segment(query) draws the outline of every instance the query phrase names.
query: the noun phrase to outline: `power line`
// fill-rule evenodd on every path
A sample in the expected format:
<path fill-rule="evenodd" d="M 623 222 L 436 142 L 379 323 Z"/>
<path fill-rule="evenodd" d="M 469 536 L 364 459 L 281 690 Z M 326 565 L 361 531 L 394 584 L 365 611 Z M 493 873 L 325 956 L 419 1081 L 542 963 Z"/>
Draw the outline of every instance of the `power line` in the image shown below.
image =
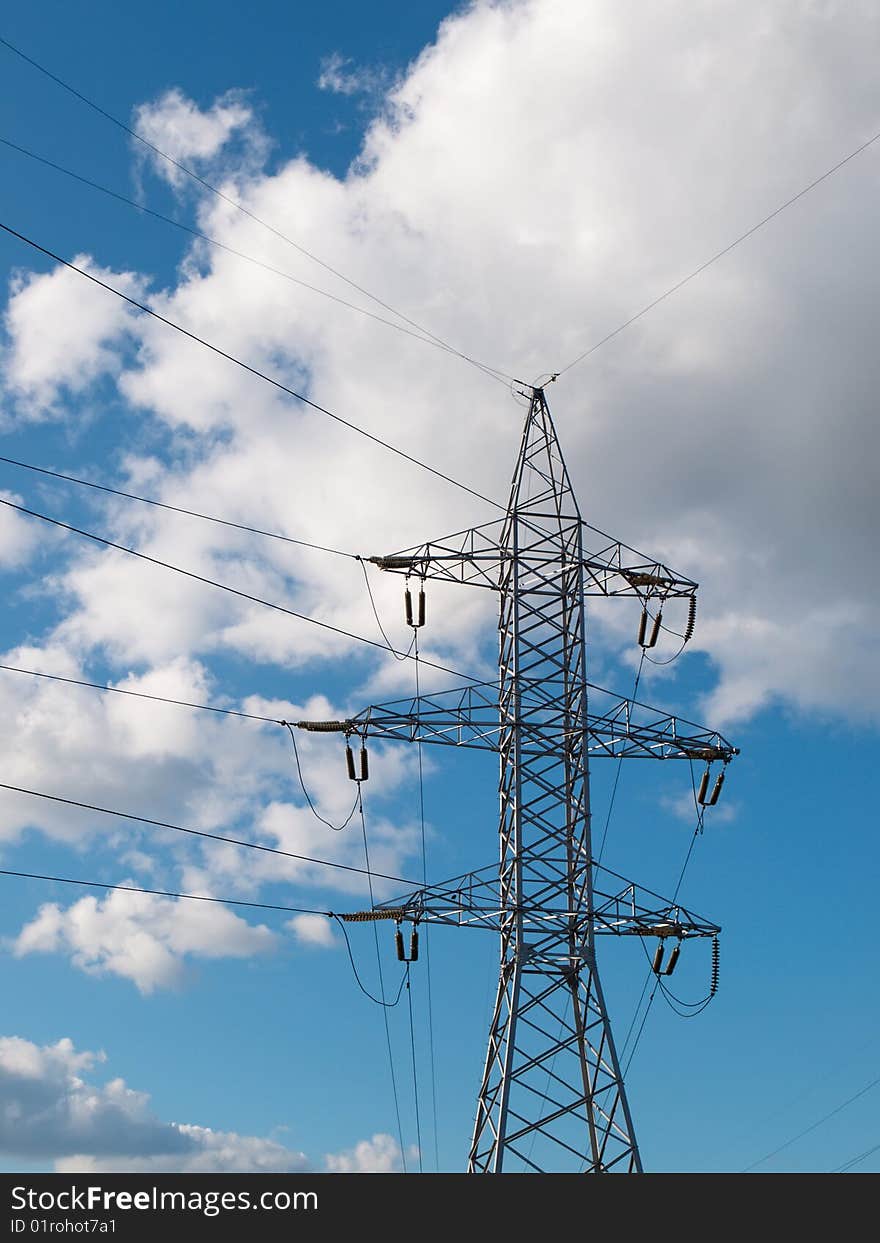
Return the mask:
<path fill-rule="evenodd" d="M 714 254 L 691 272 L 666 290 L 621 324 L 583 352 L 564 367 L 555 372 L 554 378 L 560 377 L 618 335 L 734 249 L 823 182 L 880 139 L 879 131 L 844 157 L 726 246 Z"/>
<path fill-rule="evenodd" d="M 214 247 L 245 261 L 344 307 L 433 347 L 460 358 L 466 357 L 445 343 L 388 319 L 312 284 L 196 229 L 189 225 L 148 207 L 104 185 L 84 176 L 6 138 L 0 136 L 0 144 L 111 198 Z M 503 382 L 513 378 L 483 364 L 475 364 L 491 376 Z"/>
<path fill-rule="evenodd" d="M 84 487 L 206 521 L 299 546 L 352 559 L 359 559 L 356 554 L 299 539 L 277 532 L 267 531 L 248 524 L 233 521 L 146 497 L 48 468 L 0 455 L 0 462 Z"/>
<path fill-rule="evenodd" d="M 357 810 L 361 795 L 360 788 L 360 783 L 358 783 L 356 796 L 352 807 L 346 818 L 341 825 L 335 825 L 326 819 L 318 812 L 306 787 L 301 765 L 294 727 L 288 722 L 285 726 L 289 732 L 293 748 L 296 769 L 303 794 L 309 807 L 316 819 L 335 832 L 341 832 L 348 826 Z"/>
<path fill-rule="evenodd" d="M 514 379 L 505 373 L 480 362 L 458 350 L 415 321 L 385 302 L 248 209 L 241 203 L 226 194 L 191 169 L 162 150 L 135 130 L 83 94 L 4 38 L 0 37 L 0 43 L 78 99 L 171 165 L 195 181 L 212 194 L 249 218 L 348 285 L 453 354 L 484 372 L 503 382 Z"/>
<path fill-rule="evenodd" d="M 414 649 L 414 639 L 405 653 L 398 652 L 394 647 L 385 630 L 378 611 L 367 571 L 366 565 L 362 557 L 356 557 L 360 563 L 368 596 L 378 628 L 385 642 L 387 649 L 399 662 L 408 658 Z M 414 657 L 418 662 L 418 654 Z"/>
<path fill-rule="evenodd" d="M 368 431 L 362 427 L 336 414 L 294 390 L 280 381 L 222 349 L 85 270 L 81 268 L 4 223 L 0 222 L 0 229 L 56 262 L 73 271 L 148 315 L 279 390 L 404 459 L 492 506 L 503 510 L 502 505 Z"/>
<path fill-rule="evenodd" d="M 339 926 L 343 934 L 349 958 L 356 983 L 361 992 L 373 1003 L 388 1009 L 395 1008 L 400 1001 L 404 985 L 408 977 L 408 971 L 405 967 L 394 1002 L 390 1002 L 374 996 L 364 985 L 358 972 L 348 932 L 343 920 L 335 915 L 333 917 Z"/>
<path fill-rule="evenodd" d="M 338 862 L 325 860 L 247 840 L 182 826 L 73 799 L 17 786 L 10 783 L 0 782 L 0 788 L 39 799 L 173 831 L 180 833 L 296 860 L 350 873 L 369 876 L 371 887 L 373 877 L 388 880 L 415 888 L 417 883 L 394 875 L 381 873 Z"/>
<path fill-rule="evenodd" d="M 880 1150 L 880 1142 L 860 1154 L 854 1157 L 840 1166 L 835 1168 L 831 1173 L 839 1173 L 848 1171 L 866 1159 L 874 1153 Z"/>
<path fill-rule="evenodd" d="M 313 909 L 228 898 L 199 895 L 102 882 L 6 869 L 0 869 L 0 875 L 86 887 L 137 893 L 173 898 L 297 914 L 312 914 L 333 917 L 333 912 Z"/>
<path fill-rule="evenodd" d="M 623 1074 L 627 1074 L 640 1042 L 659 987 L 666 1003 L 680 1017 L 696 1017 L 711 1001 L 713 994 L 697 1003 L 682 1002 L 663 985 L 659 973 L 654 973 L 652 964 L 643 941 L 640 942 L 649 964 L 648 972 L 621 1050 L 621 1058 L 630 1038 L 652 975 L 656 976 L 638 1031 L 629 1053 Z M 690 772 L 696 816 L 696 824 L 678 879 L 672 901 L 674 903 L 684 879 L 698 835 L 702 832 L 704 810 L 698 804 L 692 761 L 690 761 Z M 690 1014 L 677 1010 L 674 1001 L 693 1010 Z M 640 677 L 642 666 L 640 662 L 636 685 Z"/>
<path fill-rule="evenodd" d="M 601 839 L 599 851 L 596 860 L 597 864 L 601 864 L 604 852 L 619 783 L 622 769 L 623 759 L 622 754 L 618 759 L 616 771 Z M 638 668 L 635 676 L 633 690 L 630 696 L 631 701 L 635 702 L 647 650 L 642 646 Z"/>
<path fill-rule="evenodd" d="M 413 1009 L 412 992 L 410 982 L 410 967 L 408 962 L 405 969 L 407 990 L 410 1036 L 411 1060 L 413 1083 L 415 1120 L 419 1173 L 423 1173 L 423 1154 L 421 1136 L 418 1082 L 415 1041 L 415 1031 Z"/>
<path fill-rule="evenodd" d="M 407 1172 L 406 1159 L 398 1092 L 388 1016 L 388 1010 L 378 935 L 377 921 L 372 921 L 383 1019 L 390 1078 L 396 1117 L 403 1172 Z M 365 814 L 363 800 L 359 797 L 358 802 L 371 911 L 375 906 L 372 872 L 370 862 Z M 408 980 L 408 968 L 403 977 Z"/>
<path fill-rule="evenodd" d="M 124 695 L 157 702 L 267 723 L 281 725 L 282 721 L 262 715 L 172 698 L 164 696 L 96 683 L 74 678 L 26 669 L 5 664 L 0 664 L 0 671 L 6 671 L 96 690 L 108 693 Z"/>
<path fill-rule="evenodd" d="M 432 1128 L 435 1164 L 435 1170 L 439 1171 L 439 1153 L 434 1030 L 432 985 L 429 930 L 427 925 L 424 932 L 425 948 L 426 980 L 432 1116 Z M 423 887 L 427 889 L 427 870 L 423 751 L 422 741 L 418 738 L 417 745 L 419 795 L 419 813 Z M 413 642 L 415 654 L 415 686 L 416 702 L 420 701 L 420 682 L 418 630 L 414 625 L 413 630 Z M 413 1048 L 413 1065 L 415 1074 L 415 1053 Z M 421 1142 L 420 1144 L 420 1170 L 421 1168 Z"/>
<path fill-rule="evenodd" d="M 386 651 L 386 645 L 257 596 L 115 542 L 52 517 L 0 497 L 0 504 L 12 509 L 131 556 L 177 573 L 194 580 L 270 609 L 309 623 L 329 631 Z M 472 682 L 480 681 L 468 675 L 461 674 L 451 668 L 429 661 L 423 661 L 424 664 Z"/>
<path fill-rule="evenodd" d="M 841 1104 L 773 1150 L 743 1169 L 741 1173 L 750 1172 L 822 1125 L 879 1084 L 880 1084 L 880 1076 L 878 1076 Z"/>

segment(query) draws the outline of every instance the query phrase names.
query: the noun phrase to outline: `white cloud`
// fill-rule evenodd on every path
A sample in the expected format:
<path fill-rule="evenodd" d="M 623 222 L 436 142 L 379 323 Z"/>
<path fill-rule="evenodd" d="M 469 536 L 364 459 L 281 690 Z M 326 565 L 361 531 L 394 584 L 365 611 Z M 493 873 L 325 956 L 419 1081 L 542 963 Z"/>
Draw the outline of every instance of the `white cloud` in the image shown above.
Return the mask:
<path fill-rule="evenodd" d="M 124 1152 L 108 1156 L 96 1156 L 86 1152 L 56 1159 L 54 1166 L 56 1173 L 83 1173 L 114 1172 L 137 1173 L 171 1172 L 180 1173 L 279 1173 L 304 1171 L 311 1168 L 304 1154 L 293 1152 L 271 1138 L 248 1136 L 187 1124 L 168 1124 L 163 1131 L 170 1141 L 180 1140 L 182 1148 L 177 1151 L 170 1143 L 168 1151 L 144 1155 L 130 1155 Z"/>
<path fill-rule="evenodd" d="M 51 1161 L 56 1172 L 224 1172 L 247 1173 L 296 1172 L 316 1168 L 302 1152 L 290 1150 L 275 1139 L 221 1131 L 200 1125 L 163 1121 L 152 1112 L 148 1093 L 132 1090 L 119 1077 L 99 1086 L 86 1077 L 106 1060 L 104 1053 L 78 1052 L 67 1037 L 50 1046 L 40 1046 L 19 1037 L 0 1037 L 0 1149 L 34 1165 Z M 400 1168 L 400 1149 L 391 1137 L 380 1133 L 348 1150 L 324 1157 L 323 1166 L 329 1172 L 393 1172 Z"/>
<path fill-rule="evenodd" d="M 342 56 L 339 52 L 334 52 L 322 59 L 321 70 L 317 82 L 319 89 L 344 96 L 363 95 L 374 97 L 387 90 L 390 84 L 390 74 L 382 68 L 355 65 L 351 58 Z"/>
<path fill-rule="evenodd" d="M 768 16 L 765 6 L 723 4 L 696 16 L 687 5 L 639 16 L 600 0 L 588 5 L 553 3 L 480 4 L 449 20 L 391 97 L 392 113 L 371 126 L 361 168 L 340 182 L 299 159 L 243 185 L 247 208 L 456 343 L 528 380 L 565 363 L 871 132 L 873 66 L 868 53 L 877 17 L 862 5 L 825 11 L 792 0 Z M 869 157 L 852 166 L 548 390 L 587 517 L 703 579 L 704 589 L 695 644 L 715 662 L 720 680 L 710 708 L 726 721 L 744 717 L 771 699 L 845 713 L 873 714 L 879 689 L 858 661 L 880 601 L 867 565 L 876 488 L 875 354 L 863 327 L 877 273 L 870 241 L 877 186 Z M 231 432 L 227 447 L 209 452 L 192 474 L 199 491 L 245 498 L 256 521 L 342 548 L 393 549 L 486 518 L 486 509 L 255 384 L 164 331 L 150 328 L 142 367 L 123 376 L 124 392 L 174 426 Z M 464 367 L 222 254 L 170 294 L 166 308 L 248 360 L 306 381 L 316 399 L 494 495 L 504 496 L 521 415 L 506 394 Z M 365 600 L 345 562 L 266 549 L 261 585 L 279 591 L 278 573 L 296 570 L 287 599 L 336 623 L 375 634 Z M 258 659 L 310 660 L 349 648 L 260 612 L 228 610 L 222 632 L 206 602 L 186 613 L 205 620 L 203 643 L 228 645 Z M 475 628 L 488 622 L 492 597 L 431 589 L 429 641 L 454 661 L 472 660 Z M 226 205 L 204 200 L 202 222 L 225 241 L 343 292 L 343 285 Z M 81 631 L 127 647 L 141 643 L 130 621 L 99 620 L 86 610 Z M 379 584 L 380 607 L 396 626 L 400 584 Z M 787 634 L 785 660 L 772 661 L 757 634 Z M 816 584 L 834 582 L 834 609 L 817 604 Z M 844 99 L 835 87 L 843 54 L 851 88 Z M 167 630 L 164 651 L 197 638 Z M 621 77 L 640 82 L 639 93 L 620 99 Z M 195 559 L 211 565 L 209 538 Z"/>
<path fill-rule="evenodd" d="M 286 925 L 294 934 L 297 940 L 308 946 L 327 948 L 334 948 L 337 944 L 330 922 L 326 916 L 310 914 L 302 914 L 292 918 Z"/>
<path fill-rule="evenodd" d="M 5 569 L 17 568 L 28 559 L 39 543 L 39 537 L 35 524 L 22 515 L 6 506 L 0 506 L 0 568 Z M 17 494 L 4 490 L 0 490 L 0 496 L 14 504 L 24 504 L 23 499 Z"/>
<path fill-rule="evenodd" d="M 371 1139 L 361 1141 L 351 1149 L 335 1154 L 328 1154 L 325 1158 L 325 1168 L 330 1173 L 386 1173 L 399 1172 L 402 1168 L 400 1145 L 388 1134 L 380 1133 L 374 1135 Z M 409 1156 L 417 1158 L 418 1154 L 417 1149 L 412 1149 Z"/>
<path fill-rule="evenodd" d="M 103 901 L 87 895 L 64 910 L 54 902 L 43 905 L 34 920 L 24 926 L 12 946 L 14 954 L 19 957 L 32 953 L 67 952 L 76 967 L 94 974 L 107 973 L 132 980 L 143 994 L 181 983 L 186 958 L 241 958 L 272 951 L 278 942 L 275 935 L 264 925 L 252 926 L 223 906 L 113 890 Z"/>
<path fill-rule="evenodd" d="M 134 311 L 126 304 L 69 269 L 59 267 L 48 273 L 23 275 L 14 279 L 4 325 L 9 341 L 2 355 L 7 390 L 13 396 L 19 417 L 36 421 L 64 415 L 57 403 L 62 393 L 79 395 L 103 375 L 117 376 L 121 368 L 120 348 L 128 332 L 133 330 Z M 145 280 L 132 272 L 115 272 L 101 267 L 88 255 L 76 255 L 72 262 L 127 294 L 141 300 L 144 294 Z"/>
<path fill-rule="evenodd" d="M 176 91 L 142 111 L 151 135 L 182 158 L 214 162 L 249 210 L 446 338 L 527 381 L 563 365 L 874 131 L 877 16 L 872 6 L 735 3 L 633 10 L 602 0 L 474 5 L 446 22 L 369 130 L 362 162 L 341 180 L 297 157 L 266 176 L 242 150 L 256 127 L 249 104 L 228 95 L 204 111 Z M 703 582 L 694 650 L 704 653 L 718 677 L 705 702 L 706 724 L 732 725 L 770 703 L 869 719 L 876 716 L 880 674 L 865 660 L 880 602 L 873 565 L 880 453 L 874 408 L 880 373 L 871 316 L 880 263 L 873 236 L 880 194 L 868 152 L 547 390 L 586 517 Z M 62 271 L 20 282 L 10 305 L 6 382 L 11 391 L 47 402 L 109 373 L 139 421 L 171 438 L 169 462 L 129 444 L 125 470 L 160 498 L 359 554 L 392 551 L 493 517 L 495 511 L 256 381 L 159 324 L 128 320 L 112 298 Z M 454 360 L 226 254 L 201 251 L 156 302 L 159 310 L 409 452 L 497 497 L 505 497 L 523 413 L 505 388 Z M 36 787 L 48 771 L 61 793 L 204 827 L 240 823 L 269 843 L 359 866 L 357 834 L 330 835 L 302 805 L 286 739 L 264 730 L 54 686 L 27 689 L 0 681 L 0 734 L 9 781 Z M 96 554 L 67 539 L 42 590 L 63 614 L 52 632 L 8 662 L 79 673 L 102 660 L 125 686 L 166 687 L 182 698 L 209 698 L 223 656 L 244 657 L 268 669 L 308 669 L 316 691 L 332 685 L 337 704 L 313 705 L 314 714 L 338 715 L 413 691 L 413 668 L 344 638 L 110 552 Z M 124 543 L 367 636 L 380 638 L 357 562 L 115 503 L 102 509 L 101 529 Z M 422 652 L 441 663 L 489 673 L 494 656 L 494 596 L 430 583 Z M 255 892 L 272 877 L 326 884 L 323 870 L 213 846 L 174 855 L 185 885 L 232 893 Z M 197 203 L 199 226 L 230 245 L 350 298 L 352 289 L 229 205 L 207 195 Z M 380 803 L 410 776 L 414 757 L 402 746 L 375 752 L 368 801 L 376 868 L 404 875 L 418 836 Z M 80 846 L 101 831 L 97 817 L 2 796 L 0 830 L 11 839 L 29 825 Z M 308 779 L 323 815 L 339 823 L 353 797 L 332 739 L 302 739 Z M 618 601 L 593 629 L 592 661 L 609 664 L 635 636 L 636 610 Z M 371 572 L 377 607 L 389 634 L 404 647 L 400 578 Z M 335 884 L 362 902 L 363 879 L 338 873 Z M 115 829 L 120 850 L 143 848 L 143 834 Z M 441 688 L 445 676 L 422 668 L 424 683 Z M 659 700 L 645 669 L 641 698 Z M 127 332 L 138 350 L 119 352 Z"/>
<path fill-rule="evenodd" d="M 143 104 L 135 110 L 133 128 L 141 137 L 175 161 L 189 165 L 213 160 L 233 137 L 245 131 L 250 141 L 251 155 L 264 156 L 264 140 L 255 121 L 254 113 L 241 92 L 230 90 L 215 101 L 209 109 L 204 110 L 174 87 L 152 102 Z M 186 180 L 186 173 L 151 151 L 149 158 L 155 172 L 179 188 Z M 137 146 L 138 156 L 144 149 Z"/>
<path fill-rule="evenodd" d="M 131 1154 L 184 1152 L 191 1146 L 174 1128 L 160 1122 L 148 1111 L 146 1095 L 129 1090 L 120 1078 L 99 1087 L 88 1083 L 82 1076 L 105 1058 L 89 1052 L 77 1053 L 69 1038 L 43 1048 L 18 1037 L 1 1037 L 0 1050 L 0 1149 L 21 1159 L 45 1159 L 83 1150 L 101 1155 L 119 1150 Z"/>

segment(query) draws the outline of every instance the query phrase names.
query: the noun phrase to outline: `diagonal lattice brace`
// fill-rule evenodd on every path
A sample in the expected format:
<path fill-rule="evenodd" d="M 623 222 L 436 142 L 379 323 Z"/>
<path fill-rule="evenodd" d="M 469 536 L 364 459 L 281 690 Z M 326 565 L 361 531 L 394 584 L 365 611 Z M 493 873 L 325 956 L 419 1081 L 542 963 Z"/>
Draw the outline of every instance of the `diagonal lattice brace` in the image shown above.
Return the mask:
<path fill-rule="evenodd" d="M 505 519 L 499 519 L 385 556 L 373 556 L 367 559 L 382 570 L 430 579 L 475 585 L 499 591 L 505 562 L 512 554 L 500 543 Z M 583 594 L 613 597 L 635 597 L 644 600 L 655 598 L 694 598 L 698 587 L 695 581 L 677 573 L 661 561 L 616 540 L 579 519 L 574 519 L 585 541 L 594 545 L 594 551 L 586 551 L 580 558 Z M 543 566 L 549 580 L 558 568 L 558 550 L 547 539 L 543 523 L 549 515 L 533 509 L 530 519 L 523 524 L 523 540 L 516 555 L 538 573 Z"/>
<path fill-rule="evenodd" d="M 299 721 L 296 726 L 306 731 L 353 733 L 365 738 L 419 742 L 496 751 L 501 749 L 502 724 L 499 713 L 497 684 L 484 682 L 433 694 L 424 694 L 366 708 L 353 717 L 338 721 Z M 720 760 L 727 763 L 738 751 L 719 733 L 659 710 L 587 684 L 592 708 L 584 720 L 588 753 L 591 757 Z M 565 727 L 565 707 L 556 699 L 546 699 L 546 678 L 541 678 L 533 689 L 527 686 L 520 695 L 520 715 L 512 724 L 519 730 L 522 753 L 546 753 L 548 739 L 555 738 Z"/>
<path fill-rule="evenodd" d="M 592 916 L 594 933 L 598 935 L 633 936 L 686 939 L 718 936 L 719 926 L 600 865 L 593 863 Z M 497 864 L 483 868 L 375 905 L 371 910 L 339 915 L 343 919 L 356 922 L 379 919 L 483 928 L 498 932 L 509 909 L 499 902 Z M 543 932 L 564 928 L 574 920 L 583 920 L 581 907 L 534 902 L 523 905 L 520 911 L 524 926 Z M 564 861 L 558 861 L 559 876 L 565 876 Z M 558 877 L 553 887 L 558 895 Z"/>
<path fill-rule="evenodd" d="M 341 918 L 422 922 L 490 929 L 499 936 L 499 973 L 467 1169 L 471 1172 L 537 1171 L 641 1172 L 641 1161 L 597 964 L 597 936 L 625 936 L 686 939 L 717 936 L 718 926 L 598 865 L 592 859 L 589 760 L 600 756 L 721 761 L 726 764 L 737 751 L 721 734 L 595 687 L 586 681 L 585 596 L 638 595 L 644 604 L 638 641 L 652 647 L 661 619 L 655 609 L 652 636 L 647 637 L 648 603 L 679 595 L 692 601 L 683 642 L 693 630 L 696 583 L 583 523 L 543 391 L 535 387 L 530 399 L 505 518 L 390 556 L 370 559 L 386 571 L 491 587 L 499 597 L 498 681 L 373 706 L 344 721 L 300 722 L 313 731 L 486 749 L 500 755 L 498 863 Z M 716 800 L 723 774 L 717 778 L 710 803 Z M 708 768 L 697 798 L 703 802 Z"/>

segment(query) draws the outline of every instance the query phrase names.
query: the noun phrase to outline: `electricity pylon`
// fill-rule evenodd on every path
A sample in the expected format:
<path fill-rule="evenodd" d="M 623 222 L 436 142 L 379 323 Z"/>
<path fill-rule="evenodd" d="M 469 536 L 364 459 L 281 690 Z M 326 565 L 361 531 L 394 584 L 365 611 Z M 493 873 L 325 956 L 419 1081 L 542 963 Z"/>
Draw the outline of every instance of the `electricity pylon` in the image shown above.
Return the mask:
<path fill-rule="evenodd" d="M 592 856 L 588 759 L 596 756 L 700 759 L 725 765 L 737 751 L 721 735 L 592 687 L 586 680 L 584 596 L 639 596 L 643 605 L 640 639 L 647 647 L 656 640 L 663 601 L 674 596 L 692 601 L 687 634 L 692 630 L 697 583 L 586 526 L 580 515 L 542 388 L 529 389 L 529 406 L 506 513 L 496 521 L 393 555 L 370 559 L 383 570 L 492 588 L 500 597 L 499 680 L 369 708 L 344 722 L 300 722 L 302 728 L 371 737 L 490 749 L 500 754 L 500 862 L 348 917 L 480 926 L 500 935 L 500 973 L 469 1158 L 468 1172 L 500 1173 L 516 1161 L 519 1169 L 641 1172 L 641 1160 L 596 963 L 596 935 L 672 938 L 717 937 L 720 928 L 598 866 Z M 585 535 L 602 540 L 598 551 L 585 552 Z M 651 602 L 655 607 L 651 637 L 645 638 Z"/>

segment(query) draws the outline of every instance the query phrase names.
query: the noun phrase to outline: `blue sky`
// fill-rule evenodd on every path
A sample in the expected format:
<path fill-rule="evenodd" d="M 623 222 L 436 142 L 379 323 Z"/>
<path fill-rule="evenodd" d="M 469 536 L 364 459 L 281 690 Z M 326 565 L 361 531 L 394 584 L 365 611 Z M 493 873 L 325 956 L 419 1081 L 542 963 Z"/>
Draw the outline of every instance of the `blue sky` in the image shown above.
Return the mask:
<path fill-rule="evenodd" d="M 586 519 L 702 582 L 696 637 L 679 662 L 643 671 L 639 698 L 723 730 L 742 750 L 689 861 L 682 901 L 722 925 L 720 992 L 703 1015 L 685 1022 L 655 998 L 626 1079 L 644 1164 L 650 1170 L 742 1170 L 784 1145 L 760 1170 L 830 1171 L 877 1144 L 874 781 L 877 586 L 869 570 L 876 509 L 876 374 L 870 315 L 876 279 L 877 156 L 871 149 L 561 379 L 548 393 Z M 355 282 L 469 354 L 528 381 L 563 366 L 880 129 L 874 70 L 879 21 L 868 6 L 751 5 L 671 6 L 665 21 L 608 4 L 549 1 L 455 11 L 441 4 L 284 6 L 131 6 L 42 4 L 11 14 L 0 34 Z M 381 1013 L 358 990 L 339 934 L 326 946 L 270 910 L 194 916 L 188 904 L 140 906 L 41 882 L 3 878 L 2 986 L 9 1003 L 0 1054 L 0 1090 L 22 1119 L 2 1140 L 4 1168 L 391 1169 L 401 1165 Z M 151 324 L 5 235 L 0 454 L 367 556 L 490 518 L 485 506 Z M 490 497 L 505 494 L 524 411 L 505 387 L 451 355 L 369 320 L 0 147 L 5 223 L 155 305 L 206 338 Z M 1 662 L 278 716 L 341 713 L 412 692 L 411 666 L 11 515 L 0 514 L 0 567 L 5 583 Z M 358 823 L 337 836 L 309 817 L 283 730 L 0 673 L 8 783 L 359 865 Z M 1 867 L 326 910 L 367 904 L 332 875 L 0 792 Z M 357 563 L 98 496 L 0 464 L 0 495 L 366 636 L 379 637 Z M 132 139 L 1 46 L 0 136 L 327 291 L 377 310 L 336 276 L 143 153 Z M 423 1168 L 464 1167 L 485 1043 L 497 949 L 488 933 L 438 929 L 430 944 L 437 1144 L 435 1154 L 425 956 L 411 972 Z M 625 764 L 610 823 L 606 862 L 661 893 L 672 892 L 694 830 L 684 765 Z M 497 773 L 492 755 L 426 752 L 427 871 L 438 879 L 495 858 Z M 364 802 L 373 853 L 396 875 L 420 875 L 416 756 L 376 746 Z M 428 587 L 427 658 L 491 677 L 496 631 L 489 594 Z M 635 605 L 616 601 L 591 610 L 590 679 L 626 695 L 635 678 Z M 603 945 L 603 981 L 619 1044 L 631 1026 L 646 974 L 638 945 Z M 342 820 L 352 797 L 337 739 L 305 740 L 303 770 L 325 816 Z M 419 1166 L 406 1000 L 389 1015 L 407 1164 Z M 371 577 L 384 627 L 405 646 L 401 581 Z M 709 953 L 689 945 L 674 979 L 682 999 L 704 994 Z M 365 983 L 376 986 L 372 929 L 353 926 L 352 949 Z M 594 823 L 604 826 L 615 771 L 595 763 Z M 390 930 L 379 927 L 386 981 L 398 980 Z"/>

